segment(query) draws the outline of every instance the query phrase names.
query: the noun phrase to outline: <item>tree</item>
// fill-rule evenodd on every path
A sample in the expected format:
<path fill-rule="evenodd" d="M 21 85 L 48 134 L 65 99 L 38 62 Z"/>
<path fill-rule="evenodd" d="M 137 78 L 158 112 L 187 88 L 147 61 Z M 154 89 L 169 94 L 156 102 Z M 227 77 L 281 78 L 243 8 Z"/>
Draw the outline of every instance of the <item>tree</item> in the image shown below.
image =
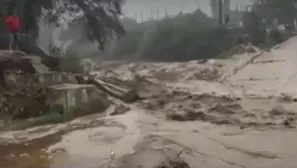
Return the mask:
<path fill-rule="evenodd" d="M 218 8 L 219 10 L 218 5 L 218 1 L 216 0 L 211 0 L 210 3 L 210 5 L 213 19 L 214 18 L 218 18 L 219 13 Z"/>
<path fill-rule="evenodd" d="M 230 9 L 231 1 L 229 0 L 224 0 L 223 4 L 223 8 L 224 18 L 225 23 L 228 23 L 230 18 Z"/>
<path fill-rule="evenodd" d="M 256 13 L 263 18 L 264 18 L 269 25 L 273 25 L 274 19 L 277 19 L 280 24 L 292 24 L 297 17 L 297 1 L 295 0 L 255 0 L 255 2 L 252 7 L 252 11 Z"/>
<path fill-rule="evenodd" d="M 251 42 L 256 45 L 260 44 L 264 42 L 265 42 L 265 26 L 261 18 L 257 13 L 253 12 L 248 12 L 244 15 L 243 20 L 243 26 L 246 32 L 250 35 L 251 39 Z"/>
<path fill-rule="evenodd" d="M 86 1 L 82 0 L 0 0 L 0 12 L 3 16 L 7 16 L 10 12 L 15 4 L 17 5 L 18 11 L 22 21 L 22 32 L 30 34 L 34 40 L 38 35 L 38 23 L 40 18 L 44 16 L 49 23 L 57 22 L 59 16 L 67 13 L 74 14 L 82 13 L 80 15 L 75 17 L 75 19 L 82 19 L 86 26 L 87 37 L 92 41 L 98 41 L 100 49 L 104 49 L 104 44 L 109 37 L 116 35 L 121 36 L 125 34 L 125 31 L 119 20 L 119 16 L 122 14 L 121 7 L 125 0 L 90 0 Z"/>
<path fill-rule="evenodd" d="M 139 27 L 137 22 L 138 21 L 132 18 L 125 17 L 121 19 L 121 22 L 123 26 L 125 29 L 126 30 L 133 30 L 139 28 Z"/>
<path fill-rule="evenodd" d="M 143 60 L 158 61 L 183 61 L 196 59 L 209 58 L 215 57 L 222 52 L 230 49 L 231 45 L 226 27 L 222 26 L 218 26 L 217 21 L 209 17 L 199 9 L 196 9 L 193 13 L 181 14 L 176 15 L 175 17 L 165 18 L 161 20 L 149 21 L 138 25 L 144 28 L 135 30 L 127 29 L 127 36 L 118 41 L 113 47 L 112 58 L 121 59 L 128 59 L 135 58 Z"/>

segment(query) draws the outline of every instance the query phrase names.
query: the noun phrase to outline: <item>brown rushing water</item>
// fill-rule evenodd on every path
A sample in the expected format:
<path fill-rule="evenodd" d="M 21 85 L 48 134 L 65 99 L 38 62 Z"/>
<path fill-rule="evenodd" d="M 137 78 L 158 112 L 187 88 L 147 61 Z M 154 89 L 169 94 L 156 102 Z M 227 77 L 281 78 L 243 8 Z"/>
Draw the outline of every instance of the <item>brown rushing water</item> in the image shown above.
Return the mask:
<path fill-rule="evenodd" d="M 217 106 L 219 110 L 212 111 L 213 116 L 227 120 L 236 119 L 235 124 L 229 123 L 218 125 L 204 120 L 179 122 L 165 120 L 161 115 L 169 112 L 176 111 L 188 110 L 194 98 L 192 94 L 199 93 L 207 93 L 213 96 L 204 100 L 206 105 L 225 104 L 212 98 L 219 95 L 230 95 L 234 90 L 234 94 L 242 95 L 242 90 L 237 90 L 221 83 L 214 83 L 191 78 L 190 82 L 182 78 L 175 82 L 166 83 L 171 88 L 189 93 L 191 97 L 174 99 L 166 104 L 161 106 L 156 103 L 148 102 L 147 104 L 153 107 L 152 110 L 143 107 L 133 108 L 126 114 L 112 118 L 112 122 L 106 124 L 96 121 L 96 117 L 89 117 L 88 122 L 78 121 L 75 129 L 57 129 L 64 131 L 16 144 L 0 144 L 0 167 L 7 168 L 96 168 L 102 163 L 100 159 L 108 158 L 111 149 L 115 150 L 116 156 L 120 157 L 133 153 L 134 148 L 148 136 L 156 135 L 149 140 L 158 142 L 156 149 L 167 147 L 169 143 L 177 144 L 190 153 L 184 155 L 194 167 L 229 168 L 296 168 L 297 147 L 296 111 L 297 103 L 286 103 L 271 99 L 264 98 L 284 90 L 290 91 L 294 90 L 296 81 L 286 77 L 296 73 L 296 41 L 288 47 L 291 48 L 288 52 L 280 50 L 271 54 L 264 55 L 258 63 L 245 67 L 231 78 L 232 84 L 255 84 L 259 87 L 247 87 L 244 94 L 253 97 L 242 100 L 239 104 L 234 104 L 222 110 L 225 106 Z M 144 160 L 150 163 L 156 160 L 154 153 L 144 154 L 131 158 L 136 161 L 133 165 L 137 168 L 138 160 Z M 268 64 L 266 59 L 272 59 L 287 59 L 285 66 L 283 61 L 279 63 Z M 185 75 L 199 71 L 194 67 L 199 67 L 196 63 L 192 63 L 194 69 L 186 70 Z M 288 117 L 292 117 L 293 121 L 289 128 L 283 124 Z M 252 123 L 250 128 L 240 127 L 241 122 L 248 122 Z M 271 79 L 282 79 L 278 81 L 266 80 L 269 75 L 278 75 L 278 78 L 268 78 Z M 53 157 L 48 155 L 47 152 L 63 151 Z M 263 80 L 248 80 L 256 74 Z M 179 69 L 178 64 L 170 64 L 171 69 Z M 23 136 L 31 137 L 31 133 L 23 132 Z M 278 110 L 271 110 L 278 106 L 283 107 Z M 125 69 L 120 71 L 124 73 L 129 72 Z M 1 133 L 1 139 L 6 137 Z M 240 78 L 247 77 L 246 81 Z M 184 66 L 190 66 L 186 62 Z M 162 69 L 166 65 L 160 65 Z M 270 69 L 265 71 L 263 67 Z M 178 107 L 185 107 L 184 110 Z M 152 66 L 152 70 L 157 69 Z M 287 81 L 292 84 L 287 85 Z M 264 91 L 258 93 L 255 91 Z M 201 103 L 202 99 L 197 101 Z M 201 111 L 206 113 L 209 111 Z"/>
<path fill-rule="evenodd" d="M 0 145 L 0 167 L 11 168 L 50 168 L 50 159 L 49 161 L 48 156 L 45 152 L 48 146 L 55 143 L 60 141 L 61 140 L 61 136 L 57 134 L 56 134 L 36 139 L 23 143 L 17 144 L 4 144 Z"/>

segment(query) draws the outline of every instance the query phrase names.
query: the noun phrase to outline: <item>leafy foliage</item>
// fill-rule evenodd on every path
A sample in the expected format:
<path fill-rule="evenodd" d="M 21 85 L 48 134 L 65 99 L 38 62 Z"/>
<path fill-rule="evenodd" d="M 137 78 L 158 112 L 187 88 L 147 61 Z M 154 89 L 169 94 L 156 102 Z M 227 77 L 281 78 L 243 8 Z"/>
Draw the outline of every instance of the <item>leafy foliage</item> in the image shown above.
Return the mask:
<path fill-rule="evenodd" d="M 165 18 L 159 21 L 148 21 L 147 23 L 137 24 L 128 19 L 123 19 L 134 25 L 132 26 L 135 28 L 127 29 L 127 35 L 126 37 L 115 42 L 112 48 L 113 52 L 109 53 L 112 58 L 135 58 L 144 60 L 165 61 L 180 61 L 196 59 L 209 58 L 214 57 L 233 46 L 232 40 L 228 38 L 228 31 L 227 27 L 217 25 L 217 21 L 210 18 L 200 10 L 196 10 L 195 12 L 188 14 L 178 14 L 177 16 L 170 18 Z"/>
<path fill-rule="evenodd" d="M 14 5 L 17 5 L 18 14 L 21 18 L 22 24 L 22 32 L 30 34 L 32 37 L 36 38 L 38 35 L 38 22 L 40 18 L 45 14 L 48 21 L 51 22 L 57 22 L 60 15 L 77 15 L 77 13 L 81 13 L 80 20 L 81 18 L 85 22 L 87 35 L 91 41 L 96 41 L 99 43 L 100 49 L 104 49 L 104 44 L 107 38 L 114 35 L 118 35 L 120 36 L 125 35 L 124 29 L 119 20 L 119 16 L 122 14 L 121 7 L 125 0 L 90 0 L 86 1 L 78 0 L 65 0 L 61 3 L 63 1 L 53 0 L 0 0 L 0 12 L 2 16 L 6 16 L 10 14 L 13 9 Z"/>
<path fill-rule="evenodd" d="M 255 0 L 255 2 L 253 6 L 252 7 L 253 12 L 257 13 L 259 15 L 264 19 L 265 19 L 268 24 L 272 25 L 274 21 L 274 18 L 278 20 L 280 24 L 288 24 L 293 23 L 294 19 L 296 19 L 297 15 L 297 1 L 295 0 Z"/>
<path fill-rule="evenodd" d="M 219 6 L 218 8 L 218 1 L 216 0 L 210 0 L 210 5 L 212 14 L 214 18 L 218 18 L 219 11 L 218 10 Z"/>
<path fill-rule="evenodd" d="M 211 0 L 210 3 L 212 13 L 215 17 L 213 19 L 208 17 L 202 12 L 198 10 L 190 14 L 179 14 L 174 17 L 165 19 L 158 21 L 151 21 L 141 24 L 137 24 L 130 19 L 126 19 L 130 25 L 126 38 L 116 41 L 112 48 L 113 52 L 111 52 L 112 58 L 138 57 L 138 59 L 165 61 L 179 61 L 206 58 L 210 58 L 222 55 L 222 52 L 226 52 L 234 46 L 234 42 L 238 39 L 244 39 L 252 44 L 265 47 L 284 41 L 288 36 L 285 32 L 281 32 L 277 27 L 273 26 L 274 19 L 279 19 L 279 24 L 285 24 L 290 25 L 297 16 L 296 4 L 296 0 L 256 0 L 250 11 L 242 11 L 236 10 L 228 12 L 230 20 L 228 27 L 222 26 L 218 26 L 216 20 L 218 16 L 218 0 Z M 228 8 L 230 1 L 225 1 L 224 8 Z M 238 27 L 240 20 L 243 24 L 243 28 Z"/>
<path fill-rule="evenodd" d="M 257 14 L 253 12 L 248 12 L 244 15 L 243 19 L 244 27 L 246 31 L 251 37 L 251 42 L 256 45 L 259 44 L 264 43 L 265 41 L 265 26 L 263 22 L 262 21 L 261 17 Z"/>
<path fill-rule="evenodd" d="M 282 42 L 291 35 L 287 32 L 281 31 L 278 27 L 278 25 L 285 25 L 286 28 L 290 28 L 291 30 L 287 29 L 290 31 L 292 30 L 294 21 L 297 17 L 297 0 L 255 0 L 255 2 L 252 6 L 251 11 L 247 12 L 246 13 L 243 18 L 244 23 L 244 27 L 252 39 L 252 43 L 257 45 L 265 43 L 269 43 L 271 45 Z"/>

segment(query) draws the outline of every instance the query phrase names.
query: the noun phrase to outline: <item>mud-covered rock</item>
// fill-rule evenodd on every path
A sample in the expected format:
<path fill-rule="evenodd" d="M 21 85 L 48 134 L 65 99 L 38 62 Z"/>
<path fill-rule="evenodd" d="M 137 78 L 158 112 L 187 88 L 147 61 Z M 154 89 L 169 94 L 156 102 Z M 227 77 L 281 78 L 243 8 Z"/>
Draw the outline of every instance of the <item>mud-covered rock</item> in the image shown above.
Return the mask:
<path fill-rule="evenodd" d="M 180 158 L 180 154 L 179 152 L 171 151 L 166 151 L 166 149 L 162 149 L 158 150 L 154 149 L 149 149 L 145 148 L 135 152 L 134 154 L 124 156 L 115 160 L 111 163 L 106 164 L 106 168 L 109 165 L 114 165 L 114 167 L 121 168 L 140 168 L 138 167 L 145 168 L 190 168 L 190 166 L 184 159 Z"/>

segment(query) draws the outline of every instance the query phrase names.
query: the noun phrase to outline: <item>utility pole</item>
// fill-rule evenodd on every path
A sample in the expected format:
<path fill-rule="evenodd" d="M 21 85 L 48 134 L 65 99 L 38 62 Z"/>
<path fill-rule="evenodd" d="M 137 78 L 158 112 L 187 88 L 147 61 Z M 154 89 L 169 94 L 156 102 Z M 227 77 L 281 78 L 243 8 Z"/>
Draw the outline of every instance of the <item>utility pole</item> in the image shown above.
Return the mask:
<path fill-rule="evenodd" d="M 227 24 L 229 22 L 230 18 L 230 7 L 231 1 L 229 0 L 224 0 L 223 5 L 223 18 L 224 24 Z"/>
<path fill-rule="evenodd" d="M 218 6 L 219 10 L 218 8 L 219 13 L 218 11 L 219 15 L 219 19 L 218 17 L 219 21 L 219 24 L 223 24 L 223 0 L 218 0 Z"/>
<path fill-rule="evenodd" d="M 141 10 L 141 23 L 143 23 L 143 10 Z"/>
<path fill-rule="evenodd" d="M 165 16 L 167 19 L 168 13 L 167 8 L 167 4 L 165 7 Z"/>
<path fill-rule="evenodd" d="M 159 6 L 157 4 L 157 20 L 161 19 L 159 17 Z"/>
<path fill-rule="evenodd" d="M 137 12 L 135 12 L 135 19 L 137 22 L 138 17 Z"/>
<path fill-rule="evenodd" d="M 153 19 L 153 10 L 154 9 L 150 8 L 150 12 L 151 14 L 150 19 L 154 20 Z"/>
<path fill-rule="evenodd" d="M 181 0 L 180 5 L 181 8 L 180 11 L 183 15 L 183 0 Z"/>

